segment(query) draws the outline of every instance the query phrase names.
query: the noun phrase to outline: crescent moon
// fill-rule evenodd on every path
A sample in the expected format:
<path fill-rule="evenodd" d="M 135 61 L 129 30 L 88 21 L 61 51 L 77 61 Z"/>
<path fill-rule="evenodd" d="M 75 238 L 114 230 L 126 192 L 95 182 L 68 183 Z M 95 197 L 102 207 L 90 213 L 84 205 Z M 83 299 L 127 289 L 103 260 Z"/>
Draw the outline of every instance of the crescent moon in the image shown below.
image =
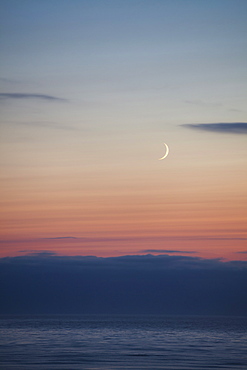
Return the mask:
<path fill-rule="evenodd" d="M 165 142 L 164 144 L 166 148 L 166 152 L 164 156 L 160 158 L 159 159 L 159 160 L 163 160 L 164 159 L 168 156 L 169 152 L 169 148 L 167 144 Z"/>

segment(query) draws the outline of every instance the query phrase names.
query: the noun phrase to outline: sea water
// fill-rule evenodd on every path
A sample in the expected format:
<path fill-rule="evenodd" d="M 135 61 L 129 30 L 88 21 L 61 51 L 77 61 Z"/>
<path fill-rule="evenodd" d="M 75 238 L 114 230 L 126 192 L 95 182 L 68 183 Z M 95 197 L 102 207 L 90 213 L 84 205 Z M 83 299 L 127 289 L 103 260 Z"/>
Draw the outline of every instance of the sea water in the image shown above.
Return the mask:
<path fill-rule="evenodd" d="M 53 316 L 0 316 L 0 368 L 6 370 L 69 369 L 107 370 L 133 369 L 137 370 L 150 369 L 177 369 L 181 370 L 188 369 L 247 369 L 247 317 L 209 317 L 169 316 L 117 315 L 113 316 L 99 315 L 61 315 Z"/>

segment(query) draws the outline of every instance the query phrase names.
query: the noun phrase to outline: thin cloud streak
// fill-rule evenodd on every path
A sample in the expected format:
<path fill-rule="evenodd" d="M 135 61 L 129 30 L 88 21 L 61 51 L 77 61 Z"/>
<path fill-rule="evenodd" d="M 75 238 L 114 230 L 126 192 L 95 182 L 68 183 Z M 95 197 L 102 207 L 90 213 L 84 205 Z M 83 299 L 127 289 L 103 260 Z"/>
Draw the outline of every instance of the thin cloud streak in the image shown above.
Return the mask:
<path fill-rule="evenodd" d="M 0 82 L 13 85 L 14 84 L 21 84 L 22 82 L 18 80 L 12 79 L 1 77 L 0 78 Z"/>
<path fill-rule="evenodd" d="M 25 93 L 0 93 L 0 100 L 11 99 L 36 99 L 50 101 L 58 101 L 62 102 L 69 101 L 66 99 L 57 97 L 49 95 L 43 94 Z"/>
<path fill-rule="evenodd" d="M 48 240 L 59 240 L 63 239 L 61 240 L 66 239 L 79 239 L 77 237 L 69 236 L 65 236 L 63 237 L 51 237 L 47 238 L 49 237 L 45 238 L 41 238 L 43 239 Z"/>
<path fill-rule="evenodd" d="M 218 133 L 222 133 L 243 134 L 247 134 L 247 123 L 243 122 L 234 122 L 232 123 L 210 123 L 190 124 L 186 124 L 180 125 L 187 128 L 198 130 L 207 131 Z"/>
<path fill-rule="evenodd" d="M 23 250 L 18 252 L 23 253 L 25 253 L 25 256 L 29 256 L 29 257 L 33 256 L 38 257 L 44 257 L 57 256 L 57 253 L 49 250 L 33 250 L 29 249 L 31 250 Z"/>
<path fill-rule="evenodd" d="M 44 128 L 57 130 L 76 131 L 80 131 L 84 133 L 88 132 L 90 130 L 86 129 L 72 126 L 61 125 L 60 123 L 52 122 L 46 121 L 48 122 L 42 122 L 44 121 L 38 122 L 40 121 L 34 122 L 35 121 L 25 122 L 15 122 L 12 121 L 8 122 L 4 122 L 4 124 L 9 125 L 14 125 L 18 126 L 20 125 L 30 127 Z"/>
<path fill-rule="evenodd" d="M 160 254 L 167 253 L 171 253 L 178 254 L 176 253 L 185 254 L 183 253 L 189 254 L 198 253 L 194 251 L 189 251 L 175 250 L 153 249 L 146 249 L 139 252 L 144 253 L 162 253 Z"/>
<path fill-rule="evenodd" d="M 199 106 L 217 107 L 223 106 L 222 105 L 222 103 L 208 103 L 201 100 L 185 100 L 185 103 Z"/>
<path fill-rule="evenodd" d="M 147 237 L 143 236 L 141 237 L 84 237 L 64 236 L 48 237 L 38 238 L 22 239 L 18 239 L 0 240 L 0 244 L 18 243 L 28 243 L 41 242 L 47 240 L 51 241 L 62 240 L 60 241 L 67 240 L 71 240 L 71 242 L 76 241 L 83 243 L 92 243 L 96 242 L 96 243 L 119 242 L 146 242 L 144 241 L 155 242 L 184 241 L 184 240 L 188 241 L 205 240 L 211 241 L 212 240 L 216 241 L 219 240 L 247 240 L 247 237 L 237 237 L 217 236 L 213 237 L 204 235 L 192 236 L 180 236 L 173 235 L 169 236 L 157 236 Z M 155 251 L 157 249 L 143 250 L 147 252 L 150 251 Z M 179 253 L 185 253 L 184 251 L 175 251 Z M 193 250 L 189 253 L 195 253 Z M 161 249 L 156 251 L 162 251 Z"/>

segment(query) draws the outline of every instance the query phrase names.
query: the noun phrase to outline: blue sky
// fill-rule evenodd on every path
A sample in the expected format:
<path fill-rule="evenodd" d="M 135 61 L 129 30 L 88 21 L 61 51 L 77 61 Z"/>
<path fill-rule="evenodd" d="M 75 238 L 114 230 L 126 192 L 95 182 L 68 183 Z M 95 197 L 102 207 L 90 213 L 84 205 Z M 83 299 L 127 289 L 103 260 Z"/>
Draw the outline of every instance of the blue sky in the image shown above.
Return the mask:
<path fill-rule="evenodd" d="M 209 104 L 212 118 L 212 106 L 222 104 L 221 111 L 230 103 L 229 109 L 241 109 L 245 95 L 246 73 L 246 1 L 174 1 L 94 1 L 7 1 L 2 3 L 2 36 L 1 40 L 3 77 L 20 83 L 19 90 L 33 90 L 74 100 L 80 104 L 88 100 L 94 105 L 114 99 L 116 106 L 116 115 L 122 106 L 131 108 L 130 99 L 140 105 L 135 110 L 136 115 L 145 103 L 154 111 L 152 119 L 162 111 L 162 101 L 167 100 L 173 111 L 179 107 L 185 115 L 187 104 Z M 172 120 L 182 119 L 178 113 Z M 205 115 L 206 107 L 201 106 L 201 110 Z M 8 91 L 14 87 L 8 86 Z"/>

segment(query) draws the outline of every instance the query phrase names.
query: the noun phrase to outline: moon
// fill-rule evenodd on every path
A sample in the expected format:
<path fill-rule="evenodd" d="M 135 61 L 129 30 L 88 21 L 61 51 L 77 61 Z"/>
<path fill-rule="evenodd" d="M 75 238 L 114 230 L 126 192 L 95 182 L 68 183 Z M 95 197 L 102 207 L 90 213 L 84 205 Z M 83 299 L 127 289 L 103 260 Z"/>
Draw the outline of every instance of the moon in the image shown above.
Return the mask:
<path fill-rule="evenodd" d="M 169 152 L 169 148 L 167 144 L 165 142 L 164 144 L 166 148 L 166 152 L 164 156 L 160 158 L 159 159 L 159 160 L 163 160 L 164 159 L 168 156 Z"/>

